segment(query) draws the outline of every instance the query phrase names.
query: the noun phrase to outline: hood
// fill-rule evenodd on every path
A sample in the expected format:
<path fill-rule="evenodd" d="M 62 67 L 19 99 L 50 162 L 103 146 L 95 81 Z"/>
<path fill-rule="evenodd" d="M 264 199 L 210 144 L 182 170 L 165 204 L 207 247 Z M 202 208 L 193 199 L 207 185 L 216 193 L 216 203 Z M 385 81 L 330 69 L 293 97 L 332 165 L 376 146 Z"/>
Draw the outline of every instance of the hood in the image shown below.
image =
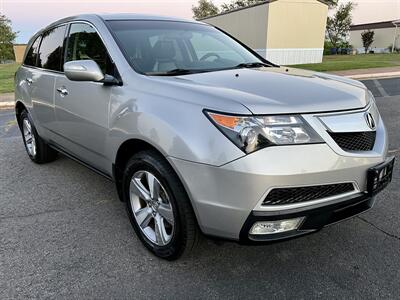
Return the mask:
<path fill-rule="evenodd" d="M 247 107 L 252 113 L 257 114 L 308 113 L 357 109 L 365 107 L 368 101 L 366 87 L 360 82 L 342 77 L 292 68 L 280 67 L 268 67 L 256 69 L 236 69 L 172 77 L 158 77 L 158 79 L 189 88 L 195 91 L 204 91 L 209 98 L 214 93 L 216 97 L 226 97 Z"/>

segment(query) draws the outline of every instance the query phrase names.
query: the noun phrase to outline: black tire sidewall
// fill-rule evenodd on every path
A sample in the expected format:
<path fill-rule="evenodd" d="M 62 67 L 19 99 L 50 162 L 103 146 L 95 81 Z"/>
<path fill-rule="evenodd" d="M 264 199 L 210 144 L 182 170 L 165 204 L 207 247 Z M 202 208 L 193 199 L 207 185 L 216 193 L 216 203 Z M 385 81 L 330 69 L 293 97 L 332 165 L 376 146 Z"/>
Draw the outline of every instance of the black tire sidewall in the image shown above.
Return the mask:
<path fill-rule="evenodd" d="M 136 233 L 146 247 L 160 257 L 171 260 L 179 257 L 184 250 L 186 238 L 186 221 L 182 210 L 179 201 L 188 201 L 188 199 L 182 199 L 185 195 L 182 190 L 182 187 L 178 177 L 174 173 L 171 167 L 168 166 L 166 162 L 162 161 L 161 158 L 146 152 L 135 154 L 129 161 L 125 169 L 122 188 L 124 200 L 129 218 Z M 169 196 L 175 219 L 174 232 L 172 239 L 167 245 L 163 246 L 156 245 L 147 238 L 139 227 L 134 216 L 130 201 L 129 188 L 133 174 L 139 170 L 148 171 L 154 174 L 166 190 Z"/>
<path fill-rule="evenodd" d="M 31 160 L 36 161 L 36 159 L 38 155 L 39 148 L 38 147 L 38 135 L 36 131 L 36 129 L 31 118 L 29 114 L 25 109 L 21 114 L 20 121 L 20 128 L 22 135 L 25 148 L 26 151 Z M 30 123 L 31 127 L 31 134 L 34 136 L 35 140 L 36 153 L 35 156 L 31 155 L 28 150 L 24 134 L 23 127 L 23 123 L 26 118 Z"/>

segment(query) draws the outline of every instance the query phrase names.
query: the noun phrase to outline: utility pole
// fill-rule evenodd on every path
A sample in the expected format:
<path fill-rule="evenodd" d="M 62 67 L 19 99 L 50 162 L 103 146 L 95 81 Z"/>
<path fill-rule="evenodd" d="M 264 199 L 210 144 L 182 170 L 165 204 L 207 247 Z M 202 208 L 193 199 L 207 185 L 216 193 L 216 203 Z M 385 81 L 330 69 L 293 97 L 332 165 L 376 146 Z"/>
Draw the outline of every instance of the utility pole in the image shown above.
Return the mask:
<path fill-rule="evenodd" d="M 396 23 L 399 21 L 394 21 L 396 22 L 393 22 L 394 27 L 395 25 L 395 31 L 393 43 L 392 48 L 392 53 L 394 53 L 395 45 L 396 47 L 397 35 L 398 27 L 399 23 Z"/>

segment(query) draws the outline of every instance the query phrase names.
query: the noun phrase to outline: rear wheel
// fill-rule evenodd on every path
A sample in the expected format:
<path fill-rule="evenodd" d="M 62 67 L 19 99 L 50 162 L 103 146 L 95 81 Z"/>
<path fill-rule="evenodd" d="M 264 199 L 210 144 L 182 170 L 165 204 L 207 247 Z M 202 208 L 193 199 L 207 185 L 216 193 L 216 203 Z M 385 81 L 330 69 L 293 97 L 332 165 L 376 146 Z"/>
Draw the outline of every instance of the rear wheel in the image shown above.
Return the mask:
<path fill-rule="evenodd" d="M 144 151 L 133 156 L 126 165 L 123 181 L 123 187 L 124 199 L 132 225 L 140 239 L 147 248 L 156 255 L 162 258 L 170 260 L 176 259 L 182 255 L 190 252 L 196 245 L 198 238 L 199 232 L 194 214 L 187 195 L 179 179 L 169 164 L 161 155 L 154 151 Z"/>
<path fill-rule="evenodd" d="M 50 162 L 57 158 L 57 152 L 53 149 L 49 147 L 46 143 L 38 134 L 31 118 L 25 109 L 21 114 L 19 120 L 20 127 L 25 147 L 29 157 L 33 161 L 40 164 Z"/>

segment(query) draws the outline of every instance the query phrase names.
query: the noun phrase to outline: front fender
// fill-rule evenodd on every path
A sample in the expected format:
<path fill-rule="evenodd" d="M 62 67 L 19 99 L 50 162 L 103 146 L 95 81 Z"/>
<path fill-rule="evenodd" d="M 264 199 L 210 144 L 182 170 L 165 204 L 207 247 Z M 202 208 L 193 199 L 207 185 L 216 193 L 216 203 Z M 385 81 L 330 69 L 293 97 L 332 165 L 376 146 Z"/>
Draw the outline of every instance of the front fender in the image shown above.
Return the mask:
<path fill-rule="evenodd" d="M 181 101 L 166 97 L 159 97 L 147 94 L 146 97 L 131 98 L 125 102 L 113 96 L 109 121 L 110 123 L 110 155 L 114 163 L 118 148 L 128 139 L 139 139 L 147 142 L 152 145 L 167 157 L 172 157 L 195 162 L 219 166 L 243 156 L 245 154 L 225 137 L 205 116 L 201 105 Z"/>

